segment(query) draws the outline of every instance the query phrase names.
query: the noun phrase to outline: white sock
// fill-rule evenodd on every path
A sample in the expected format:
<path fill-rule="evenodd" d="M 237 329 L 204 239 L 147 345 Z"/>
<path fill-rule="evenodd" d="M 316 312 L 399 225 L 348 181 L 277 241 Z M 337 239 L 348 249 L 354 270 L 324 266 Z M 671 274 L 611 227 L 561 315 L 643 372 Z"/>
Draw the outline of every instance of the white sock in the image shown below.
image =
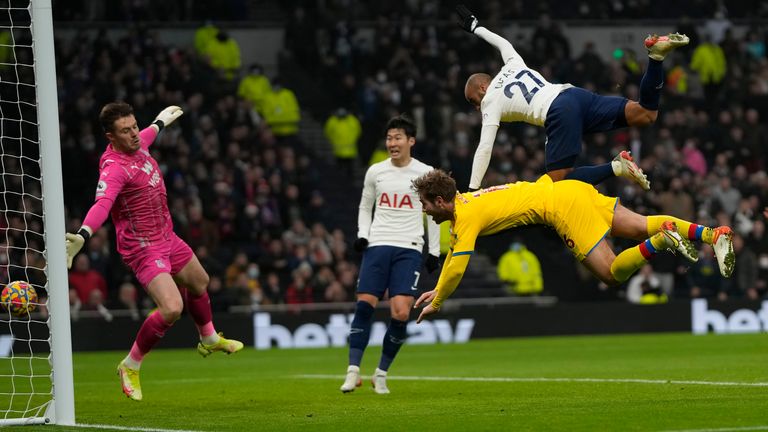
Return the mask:
<path fill-rule="evenodd" d="M 620 176 L 622 172 L 622 165 L 620 161 L 614 160 L 610 162 L 615 176 Z"/>
<path fill-rule="evenodd" d="M 137 361 L 132 358 L 129 353 L 129 355 L 123 360 L 123 364 L 127 367 L 134 370 L 139 370 L 141 366 L 141 361 Z"/>
<path fill-rule="evenodd" d="M 374 374 L 374 376 L 385 376 L 387 375 L 387 371 L 382 370 L 378 368 L 376 368 Z"/>
<path fill-rule="evenodd" d="M 351 365 L 349 365 L 347 371 L 348 372 L 355 372 L 359 373 L 360 369 L 359 366 Z"/>
<path fill-rule="evenodd" d="M 219 335 L 217 333 L 213 333 L 213 334 L 206 336 L 201 336 L 201 342 L 205 345 L 212 345 L 217 343 L 220 339 Z"/>

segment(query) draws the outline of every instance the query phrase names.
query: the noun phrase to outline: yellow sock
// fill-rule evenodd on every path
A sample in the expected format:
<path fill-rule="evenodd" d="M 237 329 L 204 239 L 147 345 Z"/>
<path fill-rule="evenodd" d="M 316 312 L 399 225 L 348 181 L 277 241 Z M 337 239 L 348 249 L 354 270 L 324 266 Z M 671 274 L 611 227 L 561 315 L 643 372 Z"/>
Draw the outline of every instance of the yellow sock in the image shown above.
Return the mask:
<path fill-rule="evenodd" d="M 679 233 L 690 240 L 699 240 L 708 244 L 712 244 L 713 236 L 714 232 L 712 228 L 707 227 L 683 220 L 672 216 L 662 215 L 656 215 L 654 216 L 647 216 L 647 225 L 648 235 L 651 236 L 657 233 L 663 222 L 669 220 L 675 222 Z"/>
<path fill-rule="evenodd" d="M 611 273 L 616 281 L 620 282 L 624 282 L 647 262 L 647 259 L 641 250 L 642 246 L 647 248 L 646 241 L 638 245 L 623 251 L 616 257 L 611 266 Z"/>

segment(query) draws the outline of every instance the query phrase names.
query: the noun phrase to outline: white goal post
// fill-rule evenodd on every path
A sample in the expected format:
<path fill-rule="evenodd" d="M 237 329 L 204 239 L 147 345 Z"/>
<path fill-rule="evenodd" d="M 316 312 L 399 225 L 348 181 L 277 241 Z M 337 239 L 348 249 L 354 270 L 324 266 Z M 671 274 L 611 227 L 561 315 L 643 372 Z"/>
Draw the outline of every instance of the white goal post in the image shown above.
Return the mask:
<path fill-rule="evenodd" d="M 0 308 L 0 426 L 11 425 L 52 423 L 63 425 L 75 425 L 74 398 L 68 286 L 64 240 L 65 222 L 59 130 L 59 120 L 51 0 L 0 0 L 0 278 L 1 288 L 10 281 L 22 279 L 30 283 L 40 293 L 47 293 L 47 299 L 40 300 L 37 310 L 22 316 L 14 316 L 5 308 Z"/>

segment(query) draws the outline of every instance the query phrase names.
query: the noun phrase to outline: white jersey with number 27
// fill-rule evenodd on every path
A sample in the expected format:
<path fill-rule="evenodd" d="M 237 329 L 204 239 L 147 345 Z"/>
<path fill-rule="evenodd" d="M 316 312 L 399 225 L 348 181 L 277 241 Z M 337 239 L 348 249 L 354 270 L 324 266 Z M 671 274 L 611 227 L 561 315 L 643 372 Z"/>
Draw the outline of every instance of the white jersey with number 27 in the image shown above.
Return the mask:
<path fill-rule="evenodd" d="M 549 107 L 557 96 L 564 90 L 573 86 L 569 84 L 553 84 L 546 81 L 540 73 L 527 67 L 520 57 L 516 57 L 507 62 L 501 70 L 492 80 L 481 103 L 482 125 L 498 125 L 502 122 L 524 122 L 538 126 L 544 125 Z"/>

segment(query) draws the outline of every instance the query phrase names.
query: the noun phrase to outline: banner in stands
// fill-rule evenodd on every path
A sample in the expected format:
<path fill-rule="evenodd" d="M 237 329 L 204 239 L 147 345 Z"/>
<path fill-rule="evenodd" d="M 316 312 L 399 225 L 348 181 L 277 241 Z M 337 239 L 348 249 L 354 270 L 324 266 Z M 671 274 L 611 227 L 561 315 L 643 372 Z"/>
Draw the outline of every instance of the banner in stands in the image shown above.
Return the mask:
<path fill-rule="evenodd" d="M 560 303 L 545 306 L 493 303 L 467 306 L 449 302 L 435 318 L 419 324 L 411 322 L 408 327 L 408 344 L 464 343 L 472 339 L 533 336 L 636 333 L 659 332 L 725 333 L 768 332 L 768 302 L 697 300 L 645 306 L 620 303 Z M 258 311 L 251 314 L 218 314 L 215 320 L 218 331 L 258 349 L 285 348 L 340 347 L 346 346 L 349 325 L 352 315 L 347 304 L 343 309 L 327 311 L 290 311 L 272 312 Z M 72 321 L 72 346 L 75 351 L 117 350 L 116 359 L 129 349 L 142 322 L 125 317 L 108 322 L 94 318 Z M 48 329 L 43 325 L 32 325 L 28 322 L 14 321 L 12 325 L 0 327 L 0 357 L 11 355 L 11 346 L 14 353 L 43 352 L 48 349 Z M 194 348 L 198 341 L 196 328 L 189 317 L 184 317 L 166 333 L 157 348 Z M 371 345 L 381 344 L 388 320 L 388 308 L 378 308 L 375 314 L 371 337 Z"/>

